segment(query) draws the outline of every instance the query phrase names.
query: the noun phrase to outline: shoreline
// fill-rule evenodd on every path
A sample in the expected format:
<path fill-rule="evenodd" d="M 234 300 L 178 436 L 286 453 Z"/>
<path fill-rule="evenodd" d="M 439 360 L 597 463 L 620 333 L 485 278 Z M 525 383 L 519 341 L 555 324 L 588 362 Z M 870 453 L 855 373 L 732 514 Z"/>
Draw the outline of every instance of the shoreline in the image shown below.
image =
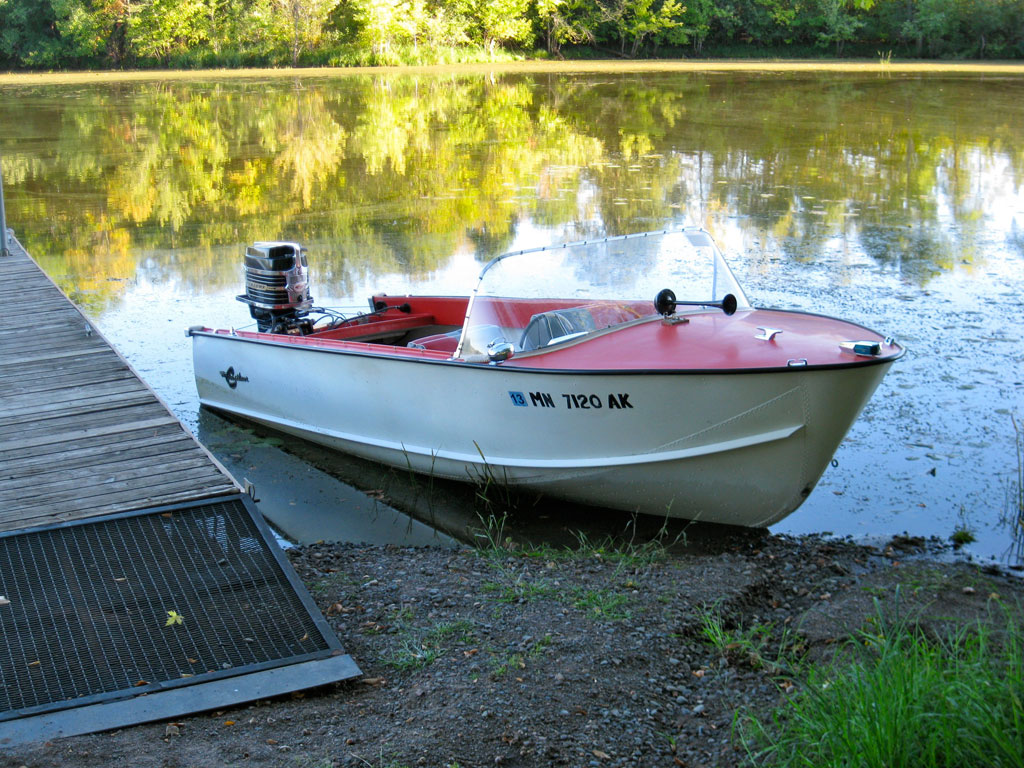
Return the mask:
<path fill-rule="evenodd" d="M 254 79 L 288 77 L 311 78 L 332 78 L 373 75 L 445 75 L 595 73 L 609 72 L 628 73 L 692 72 L 715 73 L 721 72 L 810 73 L 945 74 L 981 75 L 992 74 L 1024 75 L 1024 62 L 952 62 L 921 60 L 888 62 L 865 60 L 844 61 L 791 59 L 723 59 L 719 60 L 653 60 L 631 61 L 609 60 L 578 60 L 560 61 L 540 60 L 442 65 L 402 66 L 221 69 L 177 70 L 148 70 L 0 73 L 0 86 L 81 84 L 156 81 L 187 81 L 217 79 Z"/>
<path fill-rule="evenodd" d="M 937 561 L 922 551 L 922 540 L 898 537 L 881 548 L 813 537 L 764 536 L 723 538 L 716 553 L 672 554 L 660 545 L 623 545 L 581 540 L 578 547 L 529 549 L 494 541 L 483 549 L 319 544 L 292 548 L 286 553 L 325 616 L 363 672 L 361 679 L 288 697 L 106 733 L 64 739 L 4 753 L 2 765 L 90 767 L 122 761 L 138 766 L 258 765 L 263 766 L 588 766 L 743 765 L 746 759 L 740 728 L 747 713 L 764 717 L 800 690 L 800 664 L 828 665 L 858 631 L 877 630 L 882 616 L 895 616 L 935 635 L 1011 613 L 1019 620 L 1024 610 L 1024 581 L 991 568 Z M 712 629 L 728 641 L 712 643 Z"/>

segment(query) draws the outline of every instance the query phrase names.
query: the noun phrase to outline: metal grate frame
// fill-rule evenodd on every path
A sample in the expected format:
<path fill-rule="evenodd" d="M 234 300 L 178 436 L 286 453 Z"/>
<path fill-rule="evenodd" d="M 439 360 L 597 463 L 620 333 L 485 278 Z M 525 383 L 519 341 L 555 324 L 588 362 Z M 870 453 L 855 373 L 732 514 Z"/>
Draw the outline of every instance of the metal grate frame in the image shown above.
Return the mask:
<path fill-rule="evenodd" d="M 0 631 L 4 641 L 0 650 L 0 721 L 114 700 L 340 655 L 342 648 L 247 496 L 240 495 L 223 499 L 162 507 L 0 535 Z"/>

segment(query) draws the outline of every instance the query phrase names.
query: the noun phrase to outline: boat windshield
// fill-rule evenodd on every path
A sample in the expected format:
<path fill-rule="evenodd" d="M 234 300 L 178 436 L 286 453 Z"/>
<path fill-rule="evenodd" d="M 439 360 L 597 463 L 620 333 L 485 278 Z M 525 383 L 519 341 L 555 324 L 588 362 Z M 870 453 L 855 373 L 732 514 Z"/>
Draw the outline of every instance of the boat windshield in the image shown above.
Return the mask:
<path fill-rule="evenodd" d="M 739 309 L 749 308 L 749 302 L 708 232 L 695 228 L 579 242 L 506 254 L 487 263 L 469 303 L 456 357 L 471 359 L 509 343 L 516 353 L 536 351 L 657 315 L 654 298 L 667 287 L 675 296 L 677 312 L 707 311 L 732 293 Z"/>

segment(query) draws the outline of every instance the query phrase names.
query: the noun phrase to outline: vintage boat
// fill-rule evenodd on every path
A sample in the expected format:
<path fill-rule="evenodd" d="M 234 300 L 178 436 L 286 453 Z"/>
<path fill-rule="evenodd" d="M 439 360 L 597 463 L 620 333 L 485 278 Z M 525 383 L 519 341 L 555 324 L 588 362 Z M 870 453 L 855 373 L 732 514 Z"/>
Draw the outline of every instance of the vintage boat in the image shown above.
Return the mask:
<path fill-rule="evenodd" d="M 305 250 L 295 243 L 258 243 L 246 250 L 246 302 L 258 324 L 251 330 L 192 328 L 195 375 L 201 404 L 367 459 L 444 478 L 499 483 L 581 503 L 650 514 L 745 526 L 768 526 L 792 512 L 809 496 L 843 437 L 902 349 L 893 341 L 854 323 L 802 312 L 753 308 L 708 232 L 696 227 L 507 253 L 485 264 L 474 292 L 460 296 L 375 295 L 367 312 L 350 316 L 312 307 Z"/>

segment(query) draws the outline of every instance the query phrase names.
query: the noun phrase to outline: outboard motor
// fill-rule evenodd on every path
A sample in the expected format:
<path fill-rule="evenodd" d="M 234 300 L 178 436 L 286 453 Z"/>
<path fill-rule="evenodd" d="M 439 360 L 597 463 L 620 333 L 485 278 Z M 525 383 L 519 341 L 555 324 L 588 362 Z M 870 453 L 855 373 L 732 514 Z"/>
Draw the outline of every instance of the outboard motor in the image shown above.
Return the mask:
<path fill-rule="evenodd" d="M 246 294 L 235 297 L 240 301 L 249 305 L 250 314 L 256 321 L 260 332 L 304 334 L 312 332 L 312 323 L 305 317 L 312 304 L 308 283 L 308 269 L 306 251 L 298 243 L 278 242 L 257 242 L 247 248 L 244 260 L 246 276 Z"/>

